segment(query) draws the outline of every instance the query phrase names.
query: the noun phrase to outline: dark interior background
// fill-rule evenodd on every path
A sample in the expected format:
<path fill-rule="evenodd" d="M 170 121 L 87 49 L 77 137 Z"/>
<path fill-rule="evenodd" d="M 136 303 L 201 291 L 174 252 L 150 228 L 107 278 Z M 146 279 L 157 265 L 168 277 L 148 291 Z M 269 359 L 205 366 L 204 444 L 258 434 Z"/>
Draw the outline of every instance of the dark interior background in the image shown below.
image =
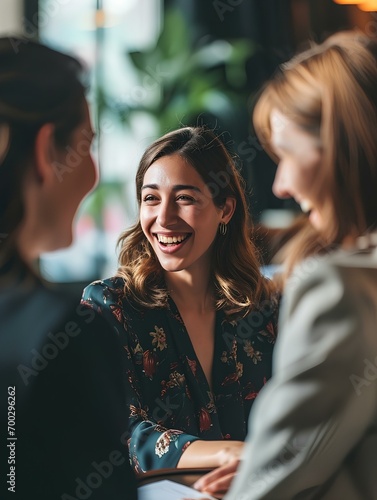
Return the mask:
<path fill-rule="evenodd" d="M 198 48 L 207 46 L 215 40 L 227 40 L 233 42 L 239 40 L 248 41 L 253 48 L 252 53 L 242 62 L 243 79 L 235 82 L 230 80 L 227 75 L 227 68 L 220 63 L 209 69 L 215 76 L 214 85 L 236 97 L 227 110 L 194 112 L 186 117 L 185 125 L 206 124 L 216 131 L 230 150 L 237 158 L 247 185 L 250 208 L 254 221 L 259 223 L 265 211 L 272 210 L 280 211 L 288 209 L 299 212 L 298 207 L 290 200 L 279 200 L 272 193 L 271 189 L 276 167 L 263 151 L 253 131 L 251 123 L 251 114 L 254 100 L 258 91 L 280 64 L 288 60 L 293 54 L 307 46 L 309 40 L 320 42 L 332 33 L 343 29 L 358 28 L 373 37 L 377 36 L 377 13 L 362 12 L 354 5 L 340 5 L 331 0 L 164 0 L 163 5 L 164 12 L 162 30 L 168 12 L 175 9 L 181 13 L 187 28 L 188 38 L 187 42 L 194 53 Z M 24 0 L 25 23 L 38 27 L 38 0 Z M 101 10 L 107 0 L 93 0 L 93 9 Z M 99 264 L 93 274 L 93 279 L 97 278 L 102 272 Z M 173 48 L 179 43 L 173 37 L 167 42 Z M 177 122 L 173 128 L 179 127 L 182 123 Z M 35 37 L 39 36 L 36 28 Z M 188 80 L 186 87 L 191 84 Z"/>
<path fill-rule="evenodd" d="M 253 97 L 263 84 L 272 74 L 278 65 L 287 60 L 296 52 L 305 47 L 309 39 L 320 42 L 330 34 L 340 30 L 358 27 L 373 36 L 377 35 L 377 19 L 375 14 L 362 12 L 356 6 L 335 4 L 332 0 L 226 0 L 222 1 L 190 0 L 165 0 L 165 8 L 176 7 L 183 11 L 191 32 L 193 46 L 206 40 L 247 38 L 258 46 L 258 50 L 247 60 L 246 67 L 247 79 L 240 93 L 244 96 L 244 105 L 235 107 L 234 112 L 223 116 L 201 115 L 201 119 L 221 133 L 228 147 L 239 157 L 243 174 L 247 182 L 251 209 L 254 220 L 258 221 L 262 212 L 267 209 L 296 208 L 294 202 L 287 200 L 279 200 L 272 193 L 271 188 L 276 167 L 262 150 L 253 132 L 250 118 L 253 101 Z M 192 124 L 196 121 L 194 116 Z"/>
<path fill-rule="evenodd" d="M 203 123 L 212 127 L 220 134 L 229 148 L 239 158 L 243 174 L 247 182 L 251 210 L 254 220 L 258 221 L 262 212 L 267 209 L 296 208 L 290 200 L 279 200 L 270 192 L 275 170 L 275 166 L 262 150 L 252 130 L 250 118 L 253 100 L 256 92 L 275 70 L 277 66 L 288 59 L 297 51 L 304 47 L 308 39 L 319 42 L 335 31 L 357 27 L 373 36 L 377 36 L 377 18 L 375 13 L 361 12 L 355 5 L 339 5 L 330 0 L 164 0 L 164 10 L 175 7 L 183 13 L 189 28 L 192 47 L 205 43 L 214 39 L 248 39 L 257 45 L 257 50 L 246 62 L 246 80 L 241 88 L 236 89 L 243 97 L 243 105 L 235 106 L 233 111 L 225 116 L 204 113 L 190 118 L 190 124 Z M 34 22 L 38 7 L 38 0 L 25 0 L 25 19 Z M 96 0 L 96 5 L 99 9 L 105 0 Z"/>

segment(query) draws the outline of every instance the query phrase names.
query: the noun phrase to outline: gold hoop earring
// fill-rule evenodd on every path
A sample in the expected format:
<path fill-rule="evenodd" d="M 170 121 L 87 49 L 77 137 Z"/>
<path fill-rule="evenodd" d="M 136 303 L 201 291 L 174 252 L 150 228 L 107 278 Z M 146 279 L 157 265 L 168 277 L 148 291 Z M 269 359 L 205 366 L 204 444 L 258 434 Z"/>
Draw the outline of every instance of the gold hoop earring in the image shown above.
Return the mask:
<path fill-rule="evenodd" d="M 227 226 L 224 222 L 220 222 L 219 227 L 219 233 L 223 236 L 225 236 L 227 232 Z"/>

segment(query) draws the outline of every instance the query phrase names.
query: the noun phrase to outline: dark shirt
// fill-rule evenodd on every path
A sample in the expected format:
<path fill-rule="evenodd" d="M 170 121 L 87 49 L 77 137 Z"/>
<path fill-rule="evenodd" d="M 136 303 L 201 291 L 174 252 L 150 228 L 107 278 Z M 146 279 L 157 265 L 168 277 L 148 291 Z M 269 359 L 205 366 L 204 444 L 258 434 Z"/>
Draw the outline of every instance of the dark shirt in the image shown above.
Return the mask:
<path fill-rule="evenodd" d="M 278 297 L 270 297 L 264 301 L 244 319 L 229 322 L 220 310 L 216 315 L 215 340 L 212 374 L 213 386 L 211 390 L 197 357 L 182 319 L 173 300 L 169 298 L 168 307 L 153 309 L 141 308 L 125 298 L 123 290 L 124 282 L 122 278 L 112 278 L 107 280 L 94 282 L 84 290 L 83 303 L 101 313 L 119 337 L 126 366 L 125 376 L 127 404 L 129 408 L 130 452 L 135 469 L 139 471 L 176 466 L 184 450 L 194 439 L 219 440 L 223 439 L 244 440 L 247 433 L 248 416 L 256 396 L 271 375 L 272 350 L 275 341 L 278 305 Z"/>
<path fill-rule="evenodd" d="M 0 402 L 1 475 L 0 498 L 11 498 L 47 500 L 80 498 L 122 500 L 137 498 L 134 474 L 131 470 L 127 445 L 127 431 L 123 417 L 127 412 L 122 375 L 122 362 L 118 341 L 115 335 L 109 335 L 102 319 L 92 310 L 80 305 L 79 300 L 48 288 L 27 270 L 18 265 L 0 268 Z"/>

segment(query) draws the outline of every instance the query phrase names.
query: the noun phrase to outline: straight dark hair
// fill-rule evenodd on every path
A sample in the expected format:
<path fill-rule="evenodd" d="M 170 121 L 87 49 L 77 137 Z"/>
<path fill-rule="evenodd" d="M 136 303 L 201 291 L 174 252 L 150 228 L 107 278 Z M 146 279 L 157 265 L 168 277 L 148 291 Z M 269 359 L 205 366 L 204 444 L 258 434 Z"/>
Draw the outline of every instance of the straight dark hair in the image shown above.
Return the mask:
<path fill-rule="evenodd" d="M 54 124 L 54 137 L 57 147 L 63 148 L 68 145 L 73 131 L 84 118 L 85 87 L 83 66 L 76 59 L 30 40 L 16 37 L 0 38 L 0 232 L 9 247 L 12 241 L 12 236 L 22 220 L 24 213 L 21 190 L 23 181 L 28 170 L 33 167 L 35 142 L 38 131 L 45 123 Z"/>

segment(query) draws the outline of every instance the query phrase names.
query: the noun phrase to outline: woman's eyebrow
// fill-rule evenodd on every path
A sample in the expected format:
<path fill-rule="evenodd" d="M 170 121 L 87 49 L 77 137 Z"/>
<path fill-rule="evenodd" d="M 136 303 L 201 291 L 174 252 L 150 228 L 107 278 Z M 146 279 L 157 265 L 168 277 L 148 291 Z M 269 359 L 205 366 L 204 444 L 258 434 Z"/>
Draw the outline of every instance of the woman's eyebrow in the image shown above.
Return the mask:
<path fill-rule="evenodd" d="M 174 191 L 185 190 L 193 190 L 198 192 L 201 193 L 201 191 L 199 187 L 192 185 L 179 184 L 179 185 L 172 186 Z"/>
<path fill-rule="evenodd" d="M 179 184 L 178 185 L 174 185 L 172 188 L 173 191 L 188 190 L 192 190 L 196 191 L 200 193 L 202 192 L 199 187 L 193 185 Z M 148 189 L 153 189 L 158 190 L 159 188 L 160 187 L 156 184 L 147 184 L 142 186 L 141 190 Z"/>

